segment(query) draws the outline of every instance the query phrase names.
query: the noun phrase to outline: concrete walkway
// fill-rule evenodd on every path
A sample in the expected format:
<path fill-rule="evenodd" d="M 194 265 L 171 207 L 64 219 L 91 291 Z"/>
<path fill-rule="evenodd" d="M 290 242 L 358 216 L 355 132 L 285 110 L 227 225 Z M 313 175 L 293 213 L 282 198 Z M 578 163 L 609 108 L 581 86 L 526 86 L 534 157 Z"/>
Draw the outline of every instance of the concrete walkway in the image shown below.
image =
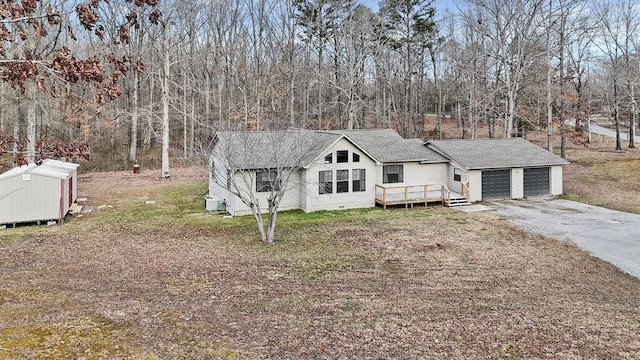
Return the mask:
<path fill-rule="evenodd" d="M 503 200 L 491 202 L 492 211 L 509 218 L 511 222 L 520 226 L 529 231 L 554 239 L 572 242 L 589 253 L 614 265 L 623 271 L 635 277 L 640 279 L 640 215 L 611 210 L 577 202 L 546 197 L 521 200 Z"/>

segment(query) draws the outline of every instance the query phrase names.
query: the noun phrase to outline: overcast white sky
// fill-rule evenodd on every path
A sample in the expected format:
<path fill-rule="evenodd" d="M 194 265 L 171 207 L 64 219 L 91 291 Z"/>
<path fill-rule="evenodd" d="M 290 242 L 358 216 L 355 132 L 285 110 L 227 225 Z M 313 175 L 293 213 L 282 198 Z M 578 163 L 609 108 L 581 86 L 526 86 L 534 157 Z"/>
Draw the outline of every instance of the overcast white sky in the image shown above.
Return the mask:
<path fill-rule="evenodd" d="M 436 12 L 436 16 L 440 16 L 445 9 L 450 8 L 450 11 L 455 12 L 456 8 L 453 4 L 453 0 L 435 0 Z M 378 7 L 379 0 L 360 0 L 360 4 L 361 3 L 369 7 L 375 11 L 377 11 Z"/>

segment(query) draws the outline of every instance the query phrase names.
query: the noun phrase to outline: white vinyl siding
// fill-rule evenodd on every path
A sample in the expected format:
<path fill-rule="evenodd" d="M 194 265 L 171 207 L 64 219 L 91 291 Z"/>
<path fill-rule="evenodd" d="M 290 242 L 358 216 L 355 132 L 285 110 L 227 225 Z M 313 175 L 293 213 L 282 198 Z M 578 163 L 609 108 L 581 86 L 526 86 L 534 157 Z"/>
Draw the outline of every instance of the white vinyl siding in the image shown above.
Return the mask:
<path fill-rule="evenodd" d="M 562 164 L 557 166 L 552 166 L 550 170 L 550 195 L 559 195 L 563 194 L 563 168 Z"/>
<path fill-rule="evenodd" d="M 449 184 L 453 184 L 453 169 L 450 174 L 448 171 L 450 165 L 447 163 L 440 163 L 422 164 L 418 162 L 407 162 L 402 164 L 403 166 L 403 183 L 399 184 L 387 184 L 383 182 L 383 165 L 376 166 L 375 184 L 385 186 L 383 187 L 406 186 L 434 184 L 446 184 L 450 186 Z"/>
<path fill-rule="evenodd" d="M 284 195 L 280 204 L 279 210 L 284 211 L 300 208 L 300 191 L 301 171 L 292 174 L 287 185 L 287 190 Z M 227 210 L 231 215 L 238 216 L 251 214 L 251 209 L 237 197 L 227 190 L 218 188 L 217 191 L 213 197 L 218 200 L 227 200 Z M 268 198 L 271 194 L 270 192 L 256 192 L 255 195 L 262 207 L 266 209 Z M 234 181 L 242 188 L 246 186 L 241 174 L 236 172 Z M 254 172 L 248 175 L 253 179 L 256 177 L 256 173 Z M 252 190 L 254 190 L 256 185 L 252 184 Z"/>
<path fill-rule="evenodd" d="M 375 178 L 378 167 L 372 159 L 345 138 L 338 141 L 330 147 L 305 169 L 303 181 L 306 181 L 309 189 L 315 189 L 301 195 L 305 198 L 301 205 L 302 209 L 307 212 L 322 210 L 336 210 L 354 208 L 366 208 L 375 206 Z M 331 179 L 327 174 L 326 181 L 332 180 L 332 193 L 319 193 L 320 186 L 319 182 L 320 178 L 319 172 L 328 170 L 332 175 Z M 348 163 L 337 163 L 337 151 L 348 151 Z M 365 177 L 358 180 L 361 187 L 358 191 L 354 191 L 354 173 L 356 169 Z M 329 164 L 324 163 L 325 157 L 333 153 L 334 161 Z M 338 192 L 338 186 L 341 186 L 341 190 L 347 190 L 348 192 Z M 354 163 L 354 153 L 359 161 Z M 337 184 L 344 181 L 343 185 Z M 381 172 L 383 166 L 379 166 Z"/>

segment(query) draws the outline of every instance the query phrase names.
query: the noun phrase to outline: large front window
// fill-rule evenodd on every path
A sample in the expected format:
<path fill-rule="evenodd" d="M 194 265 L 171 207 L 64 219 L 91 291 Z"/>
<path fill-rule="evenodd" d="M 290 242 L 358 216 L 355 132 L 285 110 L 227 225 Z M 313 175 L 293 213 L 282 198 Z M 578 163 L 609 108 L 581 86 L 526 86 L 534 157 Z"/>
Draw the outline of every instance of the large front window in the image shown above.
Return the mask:
<path fill-rule="evenodd" d="M 277 176 L 277 172 L 274 170 L 270 170 L 268 171 L 258 171 L 256 174 L 256 192 L 269 192 L 273 190 L 279 190 L 280 185 Z"/>
<path fill-rule="evenodd" d="M 403 165 L 399 164 L 400 165 L 383 165 L 383 183 L 399 183 L 403 182 Z"/>
<path fill-rule="evenodd" d="M 331 170 L 326 170 L 324 171 L 320 171 L 319 174 L 319 178 L 318 182 L 319 186 L 319 194 L 329 194 L 333 193 L 333 171 Z"/>
<path fill-rule="evenodd" d="M 337 170 L 337 171 L 336 183 L 337 193 L 342 193 L 349 192 L 349 170 Z"/>

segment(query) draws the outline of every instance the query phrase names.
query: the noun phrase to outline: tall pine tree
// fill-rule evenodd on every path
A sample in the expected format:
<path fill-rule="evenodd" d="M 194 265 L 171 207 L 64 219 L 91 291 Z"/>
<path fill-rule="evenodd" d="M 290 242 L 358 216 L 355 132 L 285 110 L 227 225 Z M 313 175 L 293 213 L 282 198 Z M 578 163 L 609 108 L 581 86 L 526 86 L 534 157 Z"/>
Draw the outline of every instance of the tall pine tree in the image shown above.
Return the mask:
<path fill-rule="evenodd" d="M 400 54 L 400 61 L 402 65 L 403 83 L 403 92 L 402 115 L 398 130 L 403 137 L 415 136 L 421 127 L 417 126 L 415 116 L 415 108 L 413 99 L 414 93 L 414 78 L 418 68 L 424 66 L 422 54 L 430 45 L 436 30 L 436 25 L 434 20 L 435 10 L 433 6 L 433 1 L 415 0 L 383 0 L 380 9 L 380 16 L 384 23 L 384 40 L 389 46 Z"/>

